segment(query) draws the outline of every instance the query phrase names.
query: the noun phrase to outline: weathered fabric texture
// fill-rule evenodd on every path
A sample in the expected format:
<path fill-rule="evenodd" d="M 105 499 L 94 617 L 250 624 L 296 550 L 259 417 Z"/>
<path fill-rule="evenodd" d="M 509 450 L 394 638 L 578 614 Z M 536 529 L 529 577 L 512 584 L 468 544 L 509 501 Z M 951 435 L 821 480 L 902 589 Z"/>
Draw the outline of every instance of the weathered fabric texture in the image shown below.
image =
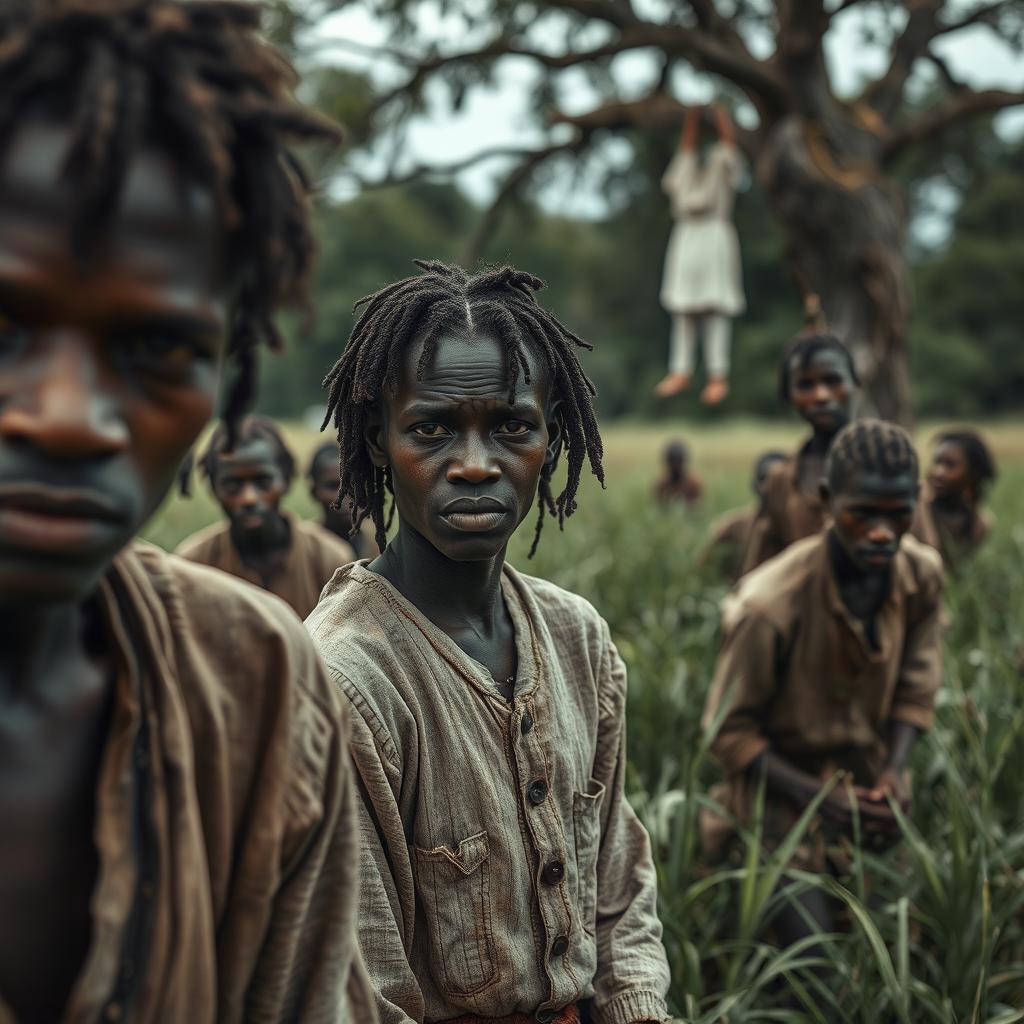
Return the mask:
<path fill-rule="evenodd" d="M 991 535 L 996 522 L 990 511 L 984 508 L 979 508 L 971 521 L 968 537 L 955 537 L 936 520 L 932 507 L 935 497 L 929 486 L 925 484 L 916 508 L 914 521 L 910 532 L 917 539 L 939 551 L 947 569 L 955 571 L 958 565 L 975 553 Z"/>
<path fill-rule="evenodd" d="M 697 151 L 677 151 L 662 178 L 662 189 L 670 199 L 675 222 L 667 250 L 660 299 L 663 307 L 670 313 L 714 312 L 733 317 L 743 312 L 746 306 L 742 283 L 738 235 L 731 219 L 734 195 L 739 180 L 740 156 L 736 147 L 723 143 L 717 143 L 709 148 L 703 162 Z"/>
<path fill-rule="evenodd" d="M 444 1024 L 538 1024 L 536 1016 L 521 1013 L 517 1013 L 496 1018 L 492 1017 L 482 1017 L 478 1015 L 464 1015 L 449 1021 L 444 1022 Z M 580 1024 L 581 1019 L 577 1005 L 572 1005 L 553 1016 L 548 1024 Z"/>
<path fill-rule="evenodd" d="M 115 707 L 96 791 L 95 839 L 100 862 L 92 903 L 94 922 L 91 946 L 63 1017 L 64 1024 L 91 1024 L 99 1020 L 201 1024 L 374 1021 L 366 977 L 359 962 L 355 927 L 357 831 L 352 773 L 346 751 L 347 714 L 301 626 L 279 601 L 216 573 L 139 544 L 118 556 L 98 595 L 117 655 Z M 14 1017 L 0 1002 L 0 1024 L 14 1024 Z"/>
<path fill-rule="evenodd" d="M 271 592 L 289 604 L 301 618 L 305 618 L 316 605 L 323 588 L 339 566 L 352 562 L 356 558 L 352 546 L 316 522 L 299 520 L 288 512 L 282 512 L 289 525 L 292 541 L 284 564 L 271 578 L 265 579 L 243 561 L 231 538 L 230 524 L 226 521 L 211 525 L 183 541 L 176 550 L 176 554 L 189 560 L 221 570 Z"/>
<path fill-rule="evenodd" d="M 727 781 L 713 795 L 744 824 L 758 784 L 747 769 L 768 746 L 802 770 L 827 780 L 838 768 L 850 772 L 856 785 L 873 784 L 889 754 L 887 728 L 892 720 L 905 722 L 923 730 L 929 728 L 942 676 L 943 572 L 937 552 L 905 536 L 894 565 L 892 591 L 875 619 L 875 646 L 842 601 L 830 562 L 826 533 L 794 544 L 787 551 L 744 578 L 723 604 L 723 645 L 702 720 L 706 731 L 723 715 L 711 751 L 724 769 Z M 767 801 L 765 827 L 768 843 L 781 838 L 803 810 L 774 797 Z M 702 824 L 707 842 L 727 830 L 726 822 L 707 815 Z"/>
<path fill-rule="evenodd" d="M 756 506 L 729 510 L 714 520 L 709 528 L 708 536 L 704 543 L 698 556 L 699 566 L 712 570 L 733 583 L 739 578 L 746 555 L 746 549 L 758 510 Z"/>
<path fill-rule="evenodd" d="M 762 504 L 751 528 L 741 573 L 746 574 L 780 553 L 797 541 L 821 532 L 828 523 L 827 510 L 817 493 L 809 493 L 801 488 L 799 478 L 800 459 L 806 444 L 798 453 L 774 464 L 766 475 Z"/>
<path fill-rule="evenodd" d="M 363 845 L 359 935 L 384 1024 L 434 1023 L 472 1013 L 487 1018 L 561 1009 L 587 999 L 594 1024 L 664 1020 L 668 972 L 656 910 L 656 882 L 647 834 L 624 797 L 626 673 L 604 623 L 587 601 L 506 567 L 501 588 L 517 634 L 518 673 L 512 702 L 504 700 L 489 674 L 379 576 L 360 563 L 339 570 L 306 624 L 330 671 L 353 708 L 353 753 L 360 782 Z"/>

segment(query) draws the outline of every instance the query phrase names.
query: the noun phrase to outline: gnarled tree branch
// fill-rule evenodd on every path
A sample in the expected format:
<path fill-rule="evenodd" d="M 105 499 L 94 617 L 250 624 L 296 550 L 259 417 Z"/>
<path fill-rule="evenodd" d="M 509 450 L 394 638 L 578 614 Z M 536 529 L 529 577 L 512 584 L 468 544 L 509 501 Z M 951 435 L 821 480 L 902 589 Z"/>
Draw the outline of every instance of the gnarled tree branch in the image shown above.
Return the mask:
<path fill-rule="evenodd" d="M 953 97 L 936 105 L 893 133 L 883 146 L 882 164 L 888 164 L 913 145 L 938 135 L 953 124 L 971 117 L 1024 104 L 1024 91 L 984 90 L 959 93 Z"/>

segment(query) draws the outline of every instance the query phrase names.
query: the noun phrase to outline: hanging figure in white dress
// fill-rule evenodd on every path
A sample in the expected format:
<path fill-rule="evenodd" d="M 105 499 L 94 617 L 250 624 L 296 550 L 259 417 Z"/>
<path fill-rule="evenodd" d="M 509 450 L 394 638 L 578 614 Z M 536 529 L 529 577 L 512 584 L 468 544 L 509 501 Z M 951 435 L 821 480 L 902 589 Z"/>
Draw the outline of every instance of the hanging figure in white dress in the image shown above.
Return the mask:
<path fill-rule="evenodd" d="M 724 107 L 714 103 L 710 108 L 692 107 L 687 110 L 678 150 L 662 178 L 662 188 L 669 197 L 675 223 L 668 246 L 660 298 L 663 306 L 672 316 L 671 348 L 668 373 L 655 389 L 661 397 L 673 396 L 688 387 L 694 371 L 698 338 L 702 334 L 707 381 L 700 400 L 708 405 L 719 404 L 729 391 L 731 320 L 745 310 L 738 238 L 731 216 L 740 169 L 740 156 L 735 144 L 732 123 Z M 698 146 L 702 115 L 711 123 L 712 116 L 717 138 L 701 155 Z"/>

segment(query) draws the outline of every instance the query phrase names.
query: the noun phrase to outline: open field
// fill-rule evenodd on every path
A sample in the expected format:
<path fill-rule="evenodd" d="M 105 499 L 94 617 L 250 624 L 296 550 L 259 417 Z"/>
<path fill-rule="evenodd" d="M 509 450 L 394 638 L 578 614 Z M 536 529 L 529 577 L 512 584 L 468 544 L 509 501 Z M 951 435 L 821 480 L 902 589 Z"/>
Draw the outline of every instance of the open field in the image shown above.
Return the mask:
<path fill-rule="evenodd" d="M 818 1022 L 1004 1024 L 1024 1019 L 1024 542 L 1024 424 L 989 428 L 1003 472 L 991 500 L 1000 524 L 995 538 L 950 589 L 946 673 L 936 730 L 918 744 L 912 759 L 916 796 L 903 847 L 880 858 L 864 854 L 836 891 L 849 910 L 847 927 L 824 942 L 830 975 L 826 984 L 811 975 L 800 949 L 782 954 L 763 943 L 763 928 L 777 903 L 775 863 L 759 863 L 755 844 L 747 861 L 721 869 L 701 862 L 696 834 L 696 811 L 716 773 L 700 743 L 699 718 L 716 653 L 721 585 L 701 578 L 694 568 L 694 553 L 712 516 L 746 500 L 751 457 L 767 447 L 791 448 L 800 434 L 796 426 L 741 424 L 686 432 L 709 490 L 703 509 L 693 514 L 652 508 L 647 496 L 660 446 L 675 433 L 670 428 L 618 427 L 607 434 L 609 490 L 588 485 L 562 537 L 550 521 L 531 569 L 589 597 L 606 617 L 630 670 L 630 791 L 654 838 L 661 879 L 661 912 L 673 971 L 673 1008 L 687 1020 L 706 1022 L 814 1021 Z M 149 538 L 170 546 L 215 515 L 201 483 L 193 501 L 171 500 L 150 527 Z M 288 503 L 300 513 L 312 511 L 303 486 L 297 482 Z M 300 430 L 292 438 L 304 456 L 316 439 Z M 784 1009 L 785 991 L 798 992 L 803 1009 Z M 525 569 L 525 536 L 517 540 L 513 561 Z M 817 884 L 812 878 L 795 878 L 792 886 Z"/>

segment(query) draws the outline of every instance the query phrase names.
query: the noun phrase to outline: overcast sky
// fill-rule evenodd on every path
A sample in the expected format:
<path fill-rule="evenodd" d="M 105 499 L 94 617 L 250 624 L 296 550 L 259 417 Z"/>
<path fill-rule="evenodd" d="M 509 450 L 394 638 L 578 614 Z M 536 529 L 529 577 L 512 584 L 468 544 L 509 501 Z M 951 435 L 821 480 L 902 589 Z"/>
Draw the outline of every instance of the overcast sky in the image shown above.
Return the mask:
<path fill-rule="evenodd" d="M 497 145 L 527 146 L 544 140 L 529 111 L 530 87 L 537 73 L 533 63 L 524 59 L 504 58 L 495 88 L 473 88 L 463 110 L 454 115 L 449 109 L 441 86 L 428 93 L 430 112 L 416 119 L 408 136 L 410 156 L 417 161 L 451 162 Z M 974 86 L 1024 89 L 1024 60 L 986 28 L 976 27 L 939 40 L 934 46 L 959 78 Z M 860 83 L 884 70 L 887 54 L 883 48 L 863 45 L 858 28 L 862 15 L 855 9 L 837 18 L 826 39 L 827 58 L 836 88 L 842 95 L 854 92 Z M 382 46 L 388 42 L 384 27 L 356 5 L 327 20 L 318 34 L 320 46 L 327 39 L 347 39 L 365 46 Z M 542 199 L 547 207 L 569 214 L 598 217 L 607 209 L 598 189 L 575 181 L 567 174 L 546 189 Z M 392 85 L 402 80 L 401 69 L 378 58 L 372 60 L 341 47 L 328 51 L 331 62 L 369 73 L 381 85 Z M 622 54 L 615 62 L 616 79 L 638 95 L 649 89 L 652 63 L 648 54 Z M 427 7 L 422 24 L 424 39 L 440 40 L 445 51 L 471 47 L 479 40 L 447 23 Z M 493 195 L 495 179 L 507 164 L 493 159 L 459 175 L 459 183 L 474 197 L 482 201 Z M 595 100 L 581 73 L 572 71 L 561 74 L 561 107 L 571 111 L 585 111 Z M 713 79 L 687 72 L 677 78 L 674 91 L 683 102 L 703 102 L 714 96 Z M 1024 133 L 1024 108 L 999 115 L 1000 131 L 1014 135 Z M 628 145 L 608 149 L 610 161 L 628 159 Z"/>

